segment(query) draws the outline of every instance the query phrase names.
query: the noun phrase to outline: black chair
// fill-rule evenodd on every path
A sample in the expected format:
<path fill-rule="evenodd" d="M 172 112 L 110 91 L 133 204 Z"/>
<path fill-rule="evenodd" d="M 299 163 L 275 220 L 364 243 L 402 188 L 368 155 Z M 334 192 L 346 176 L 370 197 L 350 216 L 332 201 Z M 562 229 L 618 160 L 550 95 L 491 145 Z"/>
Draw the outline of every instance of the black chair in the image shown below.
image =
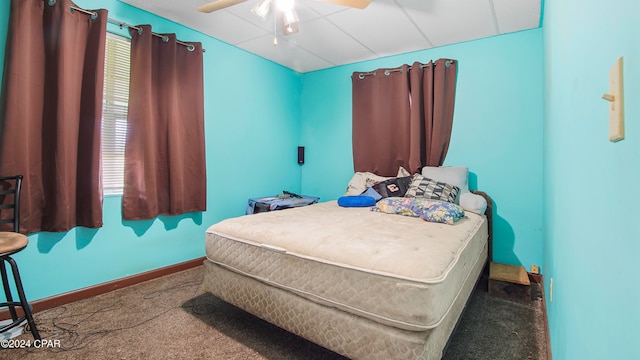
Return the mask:
<path fill-rule="evenodd" d="M 12 322 L 0 328 L 0 333 L 19 326 L 26 320 L 29 328 L 34 338 L 40 340 L 41 338 L 37 330 L 32 314 L 32 310 L 26 299 L 16 262 L 10 256 L 24 249 L 28 244 L 28 237 L 19 233 L 20 192 L 23 175 L 14 176 L 0 177 L 0 210 L 11 209 L 12 214 L 12 218 L 0 217 L 0 223 L 13 223 L 13 231 L 0 231 L 0 259 L 2 263 L 0 269 L 6 300 L 5 302 L 0 303 L 0 308 L 8 307 Z M 6 265 L 8 263 L 11 268 L 16 289 L 18 293 L 19 301 L 14 301 L 9 283 Z M 16 308 L 22 309 L 24 315 L 19 317 Z"/>

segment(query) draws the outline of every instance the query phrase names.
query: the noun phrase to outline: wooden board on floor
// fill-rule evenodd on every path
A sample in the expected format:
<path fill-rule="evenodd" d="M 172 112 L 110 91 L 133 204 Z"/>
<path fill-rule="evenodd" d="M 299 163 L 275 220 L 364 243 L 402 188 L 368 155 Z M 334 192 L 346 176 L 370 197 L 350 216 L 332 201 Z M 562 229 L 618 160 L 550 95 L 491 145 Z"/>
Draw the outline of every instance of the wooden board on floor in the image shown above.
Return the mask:
<path fill-rule="evenodd" d="M 530 281 L 527 273 L 525 269 L 521 266 L 510 265 L 491 262 L 490 267 L 490 280 L 496 280 L 514 283 L 522 285 L 530 285 Z"/>
<path fill-rule="evenodd" d="M 531 301 L 531 290 L 530 281 L 527 273 L 524 267 L 491 262 L 490 266 L 489 283 L 489 294 L 498 297 L 522 303 L 527 304 Z"/>

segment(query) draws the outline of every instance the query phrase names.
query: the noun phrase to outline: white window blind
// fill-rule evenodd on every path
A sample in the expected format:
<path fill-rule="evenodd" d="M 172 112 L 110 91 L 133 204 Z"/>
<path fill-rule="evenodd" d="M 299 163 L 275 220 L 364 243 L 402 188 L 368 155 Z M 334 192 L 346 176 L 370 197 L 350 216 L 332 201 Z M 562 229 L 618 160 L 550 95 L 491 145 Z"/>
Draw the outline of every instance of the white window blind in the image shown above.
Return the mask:
<path fill-rule="evenodd" d="M 124 154 L 127 131 L 127 115 L 129 92 L 130 48 L 130 41 L 122 36 L 107 33 L 106 45 L 102 127 L 102 166 L 103 188 L 105 194 L 122 194 L 123 190 L 124 166 Z"/>

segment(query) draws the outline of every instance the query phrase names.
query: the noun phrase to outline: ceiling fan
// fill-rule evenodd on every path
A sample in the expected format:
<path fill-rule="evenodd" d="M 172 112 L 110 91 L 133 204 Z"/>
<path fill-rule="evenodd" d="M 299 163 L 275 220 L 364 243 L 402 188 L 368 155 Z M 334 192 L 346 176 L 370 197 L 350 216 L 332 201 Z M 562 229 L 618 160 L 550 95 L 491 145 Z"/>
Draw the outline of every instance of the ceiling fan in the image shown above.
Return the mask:
<path fill-rule="evenodd" d="M 256 4 L 251 10 L 255 15 L 264 20 L 269 12 L 272 2 L 277 8 L 278 12 L 274 12 L 274 17 L 279 17 L 283 35 L 290 35 L 298 32 L 298 24 L 299 18 L 293 6 L 294 0 L 258 0 Z M 218 0 L 200 6 L 196 9 L 201 12 L 210 13 L 219 10 L 241 3 L 248 1 L 246 0 Z M 370 4 L 371 0 L 315 0 L 353 8 L 364 9 Z M 274 38 L 274 45 L 277 45 L 277 39 Z"/>

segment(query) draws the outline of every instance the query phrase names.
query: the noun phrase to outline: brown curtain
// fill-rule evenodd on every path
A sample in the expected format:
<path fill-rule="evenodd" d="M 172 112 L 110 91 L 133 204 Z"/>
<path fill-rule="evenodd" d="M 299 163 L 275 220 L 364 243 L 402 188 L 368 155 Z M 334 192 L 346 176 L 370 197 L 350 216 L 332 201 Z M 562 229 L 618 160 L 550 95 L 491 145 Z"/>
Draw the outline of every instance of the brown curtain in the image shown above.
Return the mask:
<path fill-rule="evenodd" d="M 71 10 L 72 1 L 61 0 L 52 5 L 43 0 L 11 0 L 4 68 L 2 95 L 0 110 L 0 175 L 23 175 L 21 210 L 21 232 L 28 233 L 40 231 L 66 231 L 75 226 L 96 228 L 102 226 L 102 198 L 100 170 L 100 154 L 101 148 L 100 131 L 102 108 L 103 75 L 107 10 L 95 10 L 98 16 L 94 19 L 89 15 Z"/>
<path fill-rule="evenodd" d="M 123 218 L 127 220 L 150 219 L 162 214 L 171 215 L 206 210 L 206 187 L 202 48 L 200 43 L 192 43 L 188 46 L 177 43 L 174 34 L 166 34 L 161 37 L 153 35 L 149 25 L 140 25 L 141 32 L 131 28 L 131 70 L 127 141 L 125 151 L 125 169 L 123 199 Z"/>
<path fill-rule="evenodd" d="M 421 136 L 420 158 L 421 162 L 420 166 L 438 166 L 443 165 L 448 149 L 452 127 L 457 71 L 457 62 L 449 59 L 440 59 L 435 62 L 430 62 L 426 64 L 414 63 L 410 69 L 410 80 L 412 105 L 411 122 L 418 124 L 422 127 Z"/>
<path fill-rule="evenodd" d="M 354 166 L 354 171 L 368 171 L 385 176 L 395 176 L 400 165 L 412 173 L 417 172 L 424 166 L 440 166 L 445 160 L 452 128 L 456 81 L 456 60 L 441 59 L 427 64 L 414 63 L 411 67 L 407 65 L 392 69 L 380 69 L 370 72 L 355 72 L 352 76 L 353 126 L 352 130 Z"/>
<path fill-rule="evenodd" d="M 352 76 L 353 125 L 352 132 L 354 171 L 369 171 L 382 176 L 396 176 L 399 166 L 406 166 L 406 160 L 410 155 L 410 146 L 407 140 L 412 132 L 410 121 L 410 106 L 408 65 L 395 69 L 381 69 L 367 73 L 356 72 Z"/>

